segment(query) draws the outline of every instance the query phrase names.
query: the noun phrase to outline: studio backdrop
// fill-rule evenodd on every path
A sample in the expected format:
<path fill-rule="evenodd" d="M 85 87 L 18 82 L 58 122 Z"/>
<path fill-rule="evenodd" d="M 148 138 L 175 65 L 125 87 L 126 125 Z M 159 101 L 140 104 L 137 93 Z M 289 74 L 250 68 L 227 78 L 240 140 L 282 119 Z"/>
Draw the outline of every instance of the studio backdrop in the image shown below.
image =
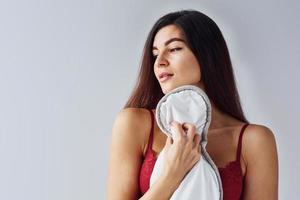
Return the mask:
<path fill-rule="evenodd" d="M 298 199 L 300 194 L 298 185 L 300 162 L 298 154 L 299 144 L 299 108 L 300 96 L 298 87 L 300 83 L 299 75 L 300 29 L 300 2 L 295 0 L 265 0 L 241 1 L 227 0 L 153 1 L 129 0 L 122 1 L 86 0 L 59 0 L 44 1 L 30 0 L 26 1 L 13 0 L 0 2 L 0 172 L 0 200 L 97 200 L 106 198 L 106 185 L 108 170 L 109 147 L 112 127 L 115 118 L 126 102 L 136 81 L 144 43 L 152 25 L 157 19 L 168 12 L 184 9 L 196 9 L 210 16 L 220 27 L 228 46 L 243 108 L 246 116 L 251 123 L 262 124 L 270 128 L 275 135 L 279 158 L 279 199 Z"/>

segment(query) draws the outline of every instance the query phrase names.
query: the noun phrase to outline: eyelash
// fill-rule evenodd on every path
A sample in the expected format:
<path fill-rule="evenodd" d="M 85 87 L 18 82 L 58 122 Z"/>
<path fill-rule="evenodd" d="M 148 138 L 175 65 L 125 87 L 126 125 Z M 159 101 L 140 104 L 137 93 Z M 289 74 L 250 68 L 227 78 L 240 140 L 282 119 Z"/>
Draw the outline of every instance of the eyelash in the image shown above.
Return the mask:
<path fill-rule="evenodd" d="M 174 50 L 178 51 L 182 49 L 181 47 L 176 47 L 178 48 L 173 48 L 168 51 L 173 52 L 174 52 Z M 154 59 L 158 58 L 157 57 L 157 55 L 153 55 Z"/>

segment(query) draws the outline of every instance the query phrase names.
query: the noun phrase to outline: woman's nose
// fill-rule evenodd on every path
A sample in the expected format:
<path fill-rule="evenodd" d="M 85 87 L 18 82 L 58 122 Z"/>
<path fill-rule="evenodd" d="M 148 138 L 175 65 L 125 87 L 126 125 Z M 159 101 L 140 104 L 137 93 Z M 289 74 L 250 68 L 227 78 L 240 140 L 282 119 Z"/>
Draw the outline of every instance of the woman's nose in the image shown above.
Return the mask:
<path fill-rule="evenodd" d="M 165 57 L 164 55 L 158 55 L 156 59 L 156 63 L 157 67 L 166 66 L 168 65 L 168 61 Z"/>

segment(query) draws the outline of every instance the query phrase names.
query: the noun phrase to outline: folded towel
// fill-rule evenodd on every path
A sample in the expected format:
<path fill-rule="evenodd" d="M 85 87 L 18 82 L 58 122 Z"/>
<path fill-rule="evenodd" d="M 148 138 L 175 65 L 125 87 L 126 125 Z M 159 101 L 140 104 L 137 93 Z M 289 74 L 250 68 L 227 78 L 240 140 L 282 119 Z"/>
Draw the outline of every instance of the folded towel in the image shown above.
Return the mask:
<path fill-rule="evenodd" d="M 205 148 L 207 143 L 207 136 L 208 130 L 211 120 L 211 104 L 205 92 L 198 87 L 191 85 L 184 85 L 173 90 L 166 94 L 158 103 L 156 109 L 156 120 L 159 127 L 165 134 L 171 137 L 175 134 L 171 128 L 171 122 L 176 121 L 182 124 L 185 122 L 193 124 L 196 128 L 196 132 L 200 134 L 202 139 L 200 143 L 201 151 L 201 158 L 193 167 L 184 178 L 179 186 L 173 194 L 171 200 L 223 200 L 223 192 L 221 183 L 221 179 L 219 174 L 218 169 L 210 157 Z M 162 173 L 164 157 L 164 148 L 159 155 L 155 164 L 150 180 L 150 188 L 155 181 L 160 175 Z"/>

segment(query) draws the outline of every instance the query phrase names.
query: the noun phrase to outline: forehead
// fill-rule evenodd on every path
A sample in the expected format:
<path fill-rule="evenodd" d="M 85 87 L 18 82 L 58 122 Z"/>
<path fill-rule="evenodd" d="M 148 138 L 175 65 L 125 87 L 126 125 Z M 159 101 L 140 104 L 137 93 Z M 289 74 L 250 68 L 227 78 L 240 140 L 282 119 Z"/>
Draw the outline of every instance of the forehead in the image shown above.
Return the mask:
<path fill-rule="evenodd" d="M 161 46 L 169 39 L 172 38 L 179 38 L 184 39 L 183 35 L 180 29 L 175 25 L 169 25 L 160 29 L 156 34 L 154 38 L 153 45 L 154 46 L 156 47 Z"/>

